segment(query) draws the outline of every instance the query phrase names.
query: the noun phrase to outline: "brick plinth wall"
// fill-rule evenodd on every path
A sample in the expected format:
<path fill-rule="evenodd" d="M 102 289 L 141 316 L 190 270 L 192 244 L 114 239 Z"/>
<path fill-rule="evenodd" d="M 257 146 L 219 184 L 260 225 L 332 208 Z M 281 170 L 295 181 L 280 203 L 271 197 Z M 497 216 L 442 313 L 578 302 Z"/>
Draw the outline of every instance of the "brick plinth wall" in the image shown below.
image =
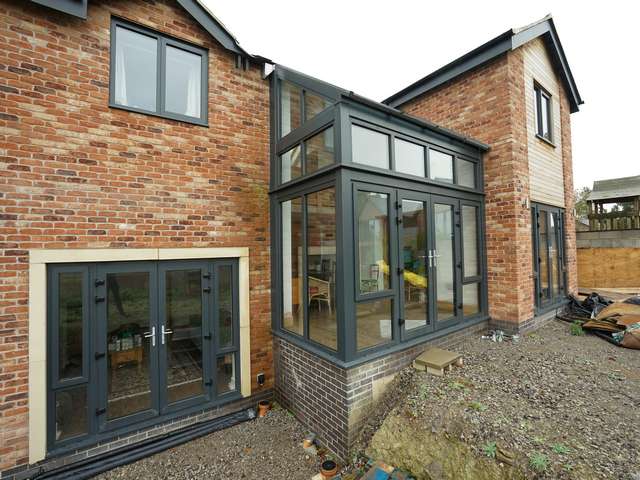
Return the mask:
<path fill-rule="evenodd" d="M 297 418 L 311 431 L 318 435 L 320 442 L 341 458 L 346 459 L 366 420 L 367 414 L 375 403 L 377 396 L 394 374 L 407 365 L 428 346 L 438 346 L 450 349 L 470 336 L 482 335 L 487 329 L 487 322 L 481 322 L 459 331 L 348 369 L 341 368 L 296 345 L 280 337 L 274 337 L 275 398 L 285 407 L 294 413 Z"/>
<path fill-rule="evenodd" d="M 253 65 L 247 70 L 235 68 L 235 56 L 223 48 L 173 0 L 90 1 L 87 20 L 78 19 L 29 2 L 0 1 L 0 263 L 0 472 L 28 462 L 28 249 L 232 247 L 249 247 L 252 387 L 256 389 L 256 373 L 266 372 L 266 389 L 272 386 L 268 207 L 269 137 L 269 84 L 262 77 L 261 65 Z M 110 17 L 118 16 L 209 49 L 208 127 L 200 126 L 109 108 Z"/>

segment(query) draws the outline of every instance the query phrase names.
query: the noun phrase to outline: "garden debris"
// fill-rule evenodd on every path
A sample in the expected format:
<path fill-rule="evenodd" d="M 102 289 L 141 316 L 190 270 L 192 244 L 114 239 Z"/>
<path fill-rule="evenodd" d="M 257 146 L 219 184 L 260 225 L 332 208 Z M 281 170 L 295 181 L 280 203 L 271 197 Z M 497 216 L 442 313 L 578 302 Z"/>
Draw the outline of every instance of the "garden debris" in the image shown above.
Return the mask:
<path fill-rule="evenodd" d="M 487 335 L 484 335 L 480 338 L 485 339 L 489 339 L 495 342 L 500 343 L 507 340 L 510 340 L 515 343 L 519 342 L 520 337 L 518 334 L 510 335 L 501 330 L 490 330 Z"/>
<path fill-rule="evenodd" d="M 498 444 L 497 445 L 495 457 L 497 461 L 505 464 L 513 466 L 515 464 L 516 456 L 514 452 L 505 448 L 502 445 Z"/>
<path fill-rule="evenodd" d="M 463 365 L 462 356 L 459 354 L 438 348 L 431 348 L 426 350 L 414 360 L 413 365 L 416 370 L 424 371 L 425 369 L 429 373 L 439 376 L 443 376 L 445 372 L 451 370 L 453 364 L 460 367 Z"/>
<path fill-rule="evenodd" d="M 613 302 L 594 292 L 581 301 L 572 296 L 568 304 L 562 313 L 557 314 L 557 318 L 579 325 L 582 329 L 587 330 L 617 345 L 633 349 L 640 349 L 640 330 L 634 327 L 640 324 L 640 297 L 634 296 L 620 302 Z"/>

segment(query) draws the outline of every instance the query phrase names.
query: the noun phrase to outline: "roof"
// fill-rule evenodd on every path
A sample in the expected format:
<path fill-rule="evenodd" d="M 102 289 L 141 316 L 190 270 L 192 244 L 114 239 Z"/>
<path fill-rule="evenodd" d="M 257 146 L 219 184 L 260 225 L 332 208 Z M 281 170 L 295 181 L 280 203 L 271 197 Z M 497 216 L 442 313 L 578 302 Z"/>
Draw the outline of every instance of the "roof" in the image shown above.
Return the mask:
<path fill-rule="evenodd" d="M 640 196 L 640 176 L 632 176 L 630 177 L 626 177 L 611 179 L 595 181 L 594 182 L 592 191 L 587 198 L 587 200 L 601 200 Z"/>
<path fill-rule="evenodd" d="M 177 3 L 185 10 L 213 37 L 226 49 L 236 54 L 259 63 L 269 62 L 269 60 L 263 57 L 250 54 L 242 48 L 237 40 L 224 25 L 206 6 L 202 0 L 177 0 Z M 87 19 L 87 14 L 88 0 L 31 0 L 31 1 L 79 18 Z"/>
<path fill-rule="evenodd" d="M 577 112 L 580 105 L 584 103 L 579 93 L 561 44 L 551 15 L 547 15 L 536 22 L 521 28 L 511 29 L 426 76 L 387 98 L 382 102 L 393 107 L 397 107 L 475 68 L 484 64 L 509 51 L 513 50 L 534 39 L 539 37 L 543 39 L 549 51 L 552 62 L 556 67 L 569 98 L 571 113 Z"/>

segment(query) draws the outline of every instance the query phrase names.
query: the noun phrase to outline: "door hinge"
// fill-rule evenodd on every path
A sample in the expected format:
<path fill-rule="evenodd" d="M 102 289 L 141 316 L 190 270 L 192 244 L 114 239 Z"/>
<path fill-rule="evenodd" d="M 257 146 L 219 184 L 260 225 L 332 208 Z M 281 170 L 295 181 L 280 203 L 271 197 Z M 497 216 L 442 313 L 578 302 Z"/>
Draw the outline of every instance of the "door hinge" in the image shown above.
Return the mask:
<path fill-rule="evenodd" d="M 211 340 L 212 338 L 212 334 L 210 333 L 206 334 L 205 334 L 203 338 L 206 340 Z"/>
<path fill-rule="evenodd" d="M 206 386 L 211 386 L 213 383 L 212 379 L 207 380 L 204 384 Z"/>
<path fill-rule="evenodd" d="M 397 217 L 396 219 L 396 223 L 399 225 L 402 224 L 402 219 L 401 217 Z"/>
<path fill-rule="evenodd" d="M 105 301 L 105 297 L 99 296 L 95 296 L 95 302 L 98 303 L 103 302 Z"/>
<path fill-rule="evenodd" d="M 101 279 L 96 279 L 95 282 L 95 286 L 97 287 L 101 286 L 105 284 L 105 280 Z"/>
<path fill-rule="evenodd" d="M 205 293 L 209 293 L 211 292 L 211 288 L 209 287 L 205 287 L 204 289 L 203 287 L 203 292 Z"/>
<path fill-rule="evenodd" d="M 398 209 L 402 209 L 402 203 L 397 201 L 395 203 L 395 208 Z"/>
<path fill-rule="evenodd" d="M 106 356 L 105 352 L 96 352 L 95 355 L 95 359 L 99 359 L 104 357 Z"/>
<path fill-rule="evenodd" d="M 404 273 L 404 269 L 400 267 L 398 267 L 397 270 L 398 275 L 400 275 Z"/>
<path fill-rule="evenodd" d="M 399 318 L 399 325 L 402 326 L 405 324 L 405 319 L 403 318 Z"/>
<path fill-rule="evenodd" d="M 102 415 L 102 414 L 106 413 L 106 408 L 97 408 L 95 412 L 96 414 L 96 416 Z"/>
<path fill-rule="evenodd" d="M 207 273 L 203 273 L 202 277 L 206 279 L 210 279 L 211 277 L 211 273 L 209 272 L 205 272 Z"/>

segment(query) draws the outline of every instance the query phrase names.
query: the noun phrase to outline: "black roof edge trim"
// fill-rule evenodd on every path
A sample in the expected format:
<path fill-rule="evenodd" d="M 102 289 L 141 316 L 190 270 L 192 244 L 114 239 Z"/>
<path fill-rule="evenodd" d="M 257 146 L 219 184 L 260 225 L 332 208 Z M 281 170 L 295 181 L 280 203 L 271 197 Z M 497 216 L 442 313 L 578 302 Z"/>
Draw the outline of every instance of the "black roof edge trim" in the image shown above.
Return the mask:
<path fill-rule="evenodd" d="M 32 2 L 78 18 L 86 20 L 87 16 L 88 0 L 31 0 Z"/>
<path fill-rule="evenodd" d="M 353 92 L 348 92 L 342 96 L 359 104 L 364 105 L 413 124 L 451 138 L 484 152 L 490 149 L 489 145 L 450 129 L 446 128 L 434 123 L 412 116 L 392 107 L 356 94 Z"/>
<path fill-rule="evenodd" d="M 182 7 L 210 34 L 226 49 L 234 53 L 259 64 L 272 63 L 269 59 L 258 55 L 252 55 L 242 48 L 235 37 L 231 33 L 199 0 L 177 0 L 177 3 Z"/>
<path fill-rule="evenodd" d="M 342 95 L 350 93 L 349 91 L 291 68 L 279 64 L 275 64 L 274 69 L 275 76 L 280 79 L 292 82 L 305 88 L 320 94 L 333 100 L 338 101 Z"/>
<path fill-rule="evenodd" d="M 385 99 L 382 103 L 395 107 L 399 106 L 475 68 L 488 62 L 509 50 L 513 50 L 538 37 L 542 37 L 551 53 L 552 60 L 559 72 L 563 85 L 567 91 L 569 100 L 571 113 L 575 113 L 584 102 L 580 95 L 561 43 L 551 15 L 547 15 L 543 19 L 517 31 L 512 29 L 507 31 L 410 85 Z"/>

